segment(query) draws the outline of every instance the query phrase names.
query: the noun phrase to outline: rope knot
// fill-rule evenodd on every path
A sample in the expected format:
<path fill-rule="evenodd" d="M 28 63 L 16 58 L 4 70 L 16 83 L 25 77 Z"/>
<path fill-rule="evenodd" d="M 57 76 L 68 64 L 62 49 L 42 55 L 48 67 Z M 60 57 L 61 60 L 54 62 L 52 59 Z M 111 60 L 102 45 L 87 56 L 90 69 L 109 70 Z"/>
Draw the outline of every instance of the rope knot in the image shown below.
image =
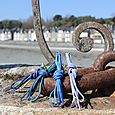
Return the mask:
<path fill-rule="evenodd" d="M 71 61 L 68 63 L 67 70 L 69 74 L 73 74 L 73 77 L 76 78 L 77 74 L 76 75 L 77 72 L 76 67 Z"/>
<path fill-rule="evenodd" d="M 39 73 L 39 75 L 48 76 L 48 70 L 45 68 L 41 69 L 41 71 Z"/>
<path fill-rule="evenodd" d="M 63 76 L 62 64 L 62 60 L 61 55 L 59 51 L 57 51 L 56 54 L 55 62 L 56 68 L 55 73 L 54 71 L 53 77 L 56 82 L 54 90 L 50 93 L 50 101 L 51 105 L 55 106 L 59 106 L 64 103 L 63 94 L 63 92 L 61 80 Z M 52 96 L 54 97 L 54 101 L 53 103 Z"/>
<path fill-rule="evenodd" d="M 32 74 L 36 76 L 36 78 L 33 83 L 32 85 L 27 91 L 21 98 L 22 101 L 23 98 L 27 98 L 29 101 L 33 102 L 40 98 L 41 90 L 42 92 L 42 87 L 43 79 L 46 77 L 55 70 L 56 67 L 54 61 L 50 66 L 46 67 L 46 66 L 41 67 L 39 71 L 38 73 L 38 71 L 34 74 Z M 37 97 L 33 97 L 34 93 L 35 92 L 37 87 L 39 87 L 38 92 L 38 93 Z"/>
<path fill-rule="evenodd" d="M 29 75 L 27 77 L 31 79 L 36 79 L 38 77 L 41 70 L 45 68 L 43 67 L 41 67 L 36 70 L 36 71 Z"/>
<path fill-rule="evenodd" d="M 53 76 L 56 82 L 57 79 L 61 79 L 63 76 L 63 70 L 57 70 L 53 73 L 55 74 Z"/>

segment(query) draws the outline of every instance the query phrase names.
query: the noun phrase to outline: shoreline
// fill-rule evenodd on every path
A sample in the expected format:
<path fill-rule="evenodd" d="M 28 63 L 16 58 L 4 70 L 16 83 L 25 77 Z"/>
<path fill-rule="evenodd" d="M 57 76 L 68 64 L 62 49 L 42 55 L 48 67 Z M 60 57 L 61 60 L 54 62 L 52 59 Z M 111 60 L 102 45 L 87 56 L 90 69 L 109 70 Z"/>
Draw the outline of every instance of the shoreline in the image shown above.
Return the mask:
<path fill-rule="evenodd" d="M 1 52 L 0 61 L 0 65 L 7 64 L 22 64 L 37 65 L 41 65 L 42 63 L 47 64 L 48 62 L 45 58 L 40 49 L 37 43 L 38 42 L 27 42 L 9 41 L 3 41 L 5 42 L 0 41 L 0 54 Z M 63 60 L 63 64 L 64 62 L 66 65 L 65 53 L 67 53 L 68 52 L 72 54 L 72 59 L 75 65 L 82 67 L 87 67 L 92 66 L 96 57 L 104 51 L 104 49 L 103 45 L 101 45 L 98 47 L 97 47 L 98 45 L 95 47 L 90 51 L 86 53 L 83 53 L 76 50 L 72 44 L 73 43 L 62 43 L 56 44 L 52 43 L 48 43 L 48 45 L 53 54 L 55 55 L 56 50 L 62 51 L 61 52 Z"/>
<path fill-rule="evenodd" d="M 8 40 L 10 41 L 0 41 L 0 48 L 14 48 L 21 49 L 19 48 L 24 49 L 40 49 L 40 48 L 37 42 L 32 42 L 18 41 L 14 41 Z M 61 42 L 47 42 L 48 47 L 52 50 L 58 50 L 56 49 L 63 50 L 76 50 L 76 49 L 71 42 L 65 42 L 67 43 Z M 94 44 L 94 47 L 91 49 L 94 51 L 103 51 L 104 49 L 104 44 Z"/>

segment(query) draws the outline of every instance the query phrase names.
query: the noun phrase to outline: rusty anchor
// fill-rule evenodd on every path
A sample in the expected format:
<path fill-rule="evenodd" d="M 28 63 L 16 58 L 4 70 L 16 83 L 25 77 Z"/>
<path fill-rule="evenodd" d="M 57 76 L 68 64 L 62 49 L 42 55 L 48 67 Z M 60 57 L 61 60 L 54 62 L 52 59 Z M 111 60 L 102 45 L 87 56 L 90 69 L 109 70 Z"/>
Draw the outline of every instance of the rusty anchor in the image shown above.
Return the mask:
<path fill-rule="evenodd" d="M 78 51 L 86 52 L 90 51 L 93 46 L 93 42 L 91 38 L 84 40 L 83 38 L 82 41 L 84 42 L 84 46 L 83 43 L 81 46 L 80 41 L 82 40 L 78 39 L 81 37 L 79 37 L 82 32 L 83 31 L 87 29 L 94 29 L 101 33 L 101 34 L 103 37 L 105 44 L 105 49 L 104 49 L 105 51 L 112 50 L 114 49 L 114 45 L 112 36 L 110 32 L 105 26 L 100 24 L 96 22 L 87 22 L 83 23 L 79 25 L 75 28 L 75 30 L 73 34 L 72 41 L 73 45 L 75 46 Z M 43 34 L 41 21 L 40 6 L 39 0 L 32 0 L 33 16 L 34 22 L 34 26 L 35 30 L 38 43 L 40 47 L 41 51 L 46 59 L 47 59 L 47 61 L 51 63 L 54 58 L 54 56 L 52 52 L 50 50 L 46 42 Z"/>
<path fill-rule="evenodd" d="M 82 92 L 85 92 L 89 90 L 93 90 L 103 88 L 107 88 L 109 86 L 115 85 L 115 68 L 110 68 L 112 69 L 105 70 L 101 72 L 95 72 L 88 74 L 86 74 L 81 77 L 78 77 L 80 78 L 75 81 L 78 83 L 79 87 Z M 51 78 L 45 78 L 44 81 L 42 93 L 44 95 L 49 95 L 50 93 L 53 89 L 55 85 L 55 81 Z M 70 93 L 71 93 L 70 80 L 68 76 L 66 76 L 63 81 L 63 90 L 65 94 Z"/>
<path fill-rule="evenodd" d="M 110 62 L 111 62 L 111 59 L 107 54 L 106 56 L 106 53 L 110 53 L 111 56 L 111 54 L 113 55 L 114 53 L 114 60 L 112 60 L 113 61 L 115 61 L 115 51 L 110 51 L 112 52 L 107 52 L 101 53 L 103 54 L 98 57 L 97 58 L 94 62 L 94 64 L 99 60 L 97 64 L 99 68 L 97 70 L 97 66 L 90 67 L 86 68 L 77 68 L 78 74 L 78 79 L 76 79 L 76 81 L 78 84 L 81 91 L 84 92 L 90 90 L 98 89 L 103 88 L 105 88 L 109 86 L 115 85 L 115 67 L 107 69 L 106 65 Z M 53 78 L 49 77 L 47 78 L 45 78 L 44 81 L 43 85 L 43 89 L 42 93 L 45 95 L 49 95 L 50 91 L 51 92 L 55 85 L 55 80 L 54 82 Z M 69 78 L 67 74 L 65 72 L 65 76 L 63 80 L 63 89 L 65 93 L 70 93 L 71 91 Z M 103 60 L 103 58 L 107 60 L 108 61 L 104 61 L 103 64 L 101 63 Z M 103 67 L 103 71 L 101 70 L 99 70 L 101 66 L 102 69 Z M 104 57 L 102 58 L 99 57 Z M 104 66 L 105 64 L 105 68 Z"/>
<path fill-rule="evenodd" d="M 77 84 L 78 83 L 80 90 L 84 92 L 84 91 L 96 89 L 103 88 L 113 85 L 115 85 L 115 67 L 107 69 L 106 64 L 112 61 L 115 61 L 115 51 L 113 51 L 114 47 L 113 39 L 111 34 L 109 30 L 104 26 L 96 22 L 86 22 L 81 24 L 76 27 L 72 37 L 72 42 L 74 46 L 75 46 L 77 50 L 83 52 L 87 52 L 91 50 L 93 46 L 93 40 L 90 38 L 81 39 L 79 36 L 80 36 L 81 32 L 82 32 L 87 29 L 94 29 L 98 31 L 103 37 L 105 45 L 105 49 L 104 47 L 105 52 L 104 52 L 98 56 L 96 60 L 94 62 L 93 67 L 83 68 L 78 68 L 78 79 L 76 79 Z M 41 21 L 40 6 L 39 0 L 32 0 L 33 15 L 34 23 L 35 30 L 38 43 L 40 47 L 41 51 L 49 63 L 51 63 L 54 58 L 54 56 L 52 52 L 50 50 L 46 42 L 43 34 Z M 43 89 L 42 93 L 45 95 L 49 95 L 49 94 L 53 89 L 55 85 L 55 81 L 50 77 L 44 79 L 43 88 Z M 65 93 L 67 93 L 71 92 L 70 84 L 68 75 L 66 73 L 65 76 L 63 80 L 63 89 Z"/>

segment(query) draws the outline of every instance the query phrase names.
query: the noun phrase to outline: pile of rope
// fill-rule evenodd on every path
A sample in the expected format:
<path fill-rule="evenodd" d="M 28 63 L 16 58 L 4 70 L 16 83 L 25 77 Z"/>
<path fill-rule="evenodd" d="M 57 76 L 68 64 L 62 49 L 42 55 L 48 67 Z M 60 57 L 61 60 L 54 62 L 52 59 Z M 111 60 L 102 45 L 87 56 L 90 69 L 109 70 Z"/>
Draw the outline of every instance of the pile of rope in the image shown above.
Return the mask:
<path fill-rule="evenodd" d="M 55 86 L 52 92 L 50 92 L 49 99 L 50 104 L 55 107 L 56 107 L 60 106 L 64 104 L 64 98 L 63 87 L 63 83 L 64 71 L 62 60 L 61 54 L 58 50 L 56 53 L 54 62 L 49 66 L 41 65 L 43 66 L 39 68 L 34 72 L 25 77 L 23 77 L 13 82 L 10 87 L 6 92 L 10 93 L 12 90 L 15 91 L 19 91 L 25 87 L 31 80 L 34 80 L 32 85 L 29 88 L 24 95 L 19 98 L 22 100 L 27 99 L 29 101 L 34 102 L 40 98 L 41 98 L 42 91 L 44 78 L 51 77 L 53 76 L 53 78 L 55 81 Z M 74 107 L 75 105 L 79 110 L 80 108 L 80 102 L 82 102 L 84 101 L 84 97 L 80 91 L 79 90 L 75 81 L 75 80 L 77 76 L 77 71 L 75 66 L 72 62 L 71 55 L 70 53 L 66 53 L 67 67 L 67 73 L 70 78 L 71 89 L 72 93 L 73 99 L 72 103 L 70 107 Z M 36 91 L 38 87 L 38 94 L 35 98 L 34 94 Z"/>

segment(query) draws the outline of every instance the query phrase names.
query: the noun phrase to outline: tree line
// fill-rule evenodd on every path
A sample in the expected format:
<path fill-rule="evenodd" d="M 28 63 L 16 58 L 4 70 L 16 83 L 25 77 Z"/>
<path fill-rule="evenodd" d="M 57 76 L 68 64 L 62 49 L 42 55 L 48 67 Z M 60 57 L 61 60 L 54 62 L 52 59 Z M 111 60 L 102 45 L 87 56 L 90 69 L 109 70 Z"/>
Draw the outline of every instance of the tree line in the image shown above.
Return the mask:
<path fill-rule="evenodd" d="M 45 27 L 49 28 L 52 27 L 57 27 L 61 28 L 70 27 L 75 27 L 81 23 L 89 21 L 93 21 L 97 22 L 101 24 L 112 25 L 110 26 L 115 27 L 115 17 L 109 18 L 98 18 L 98 19 L 94 17 L 90 16 L 81 16 L 77 17 L 73 15 L 69 16 L 63 17 L 60 15 L 56 15 L 50 20 L 46 20 L 48 21 L 44 22 Z"/>
<path fill-rule="evenodd" d="M 48 29 L 53 28 L 64 28 L 71 27 L 75 27 L 81 23 L 89 21 L 95 21 L 102 24 L 111 25 L 114 29 L 115 25 L 115 17 L 109 18 L 98 18 L 98 19 L 94 17 L 90 16 L 81 16 L 77 17 L 73 15 L 62 17 L 62 15 L 57 15 L 59 14 L 55 15 L 52 19 L 46 20 L 42 19 L 42 23 L 43 27 Z M 31 16 L 25 20 L 8 20 L 8 19 L 0 21 L 0 29 L 12 29 L 17 28 L 22 29 L 26 30 L 24 29 L 30 29 L 34 28 L 33 21 L 33 17 Z"/>
<path fill-rule="evenodd" d="M 0 29 L 10 29 L 8 30 L 14 29 L 18 29 L 16 28 L 21 29 L 25 29 L 23 30 L 28 29 L 32 29 L 34 27 L 33 24 L 33 18 L 31 15 L 30 17 L 24 20 L 11 20 L 7 19 L 0 21 Z"/>

